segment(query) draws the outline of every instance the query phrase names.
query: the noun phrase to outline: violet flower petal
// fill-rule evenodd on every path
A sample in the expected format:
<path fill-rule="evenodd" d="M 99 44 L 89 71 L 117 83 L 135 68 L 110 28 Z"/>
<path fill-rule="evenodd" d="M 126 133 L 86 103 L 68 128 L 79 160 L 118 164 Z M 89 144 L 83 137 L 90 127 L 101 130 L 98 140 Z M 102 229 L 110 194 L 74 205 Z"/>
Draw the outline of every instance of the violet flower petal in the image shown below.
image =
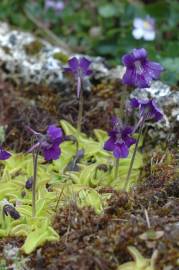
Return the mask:
<path fill-rule="evenodd" d="M 81 79 L 78 75 L 77 82 L 77 98 L 81 97 L 80 96 L 81 86 Z"/>
<path fill-rule="evenodd" d="M 10 153 L 6 151 L 0 146 L 0 160 L 6 160 L 12 155 Z"/>
<path fill-rule="evenodd" d="M 132 52 L 133 56 L 135 60 L 139 60 L 144 59 L 145 60 L 147 56 L 147 52 L 144 48 L 140 48 L 138 49 L 133 49 Z"/>
<path fill-rule="evenodd" d="M 61 128 L 56 127 L 56 125 L 49 125 L 48 129 L 47 130 L 47 134 L 48 138 L 50 141 L 50 143 L 56 143 L 60 144 L 62 142 L 63 134 Z"/>
<path fill-rule="evenodd" d="M 114 147 L 115 141 L 111 138 L 110 138 L 105 142 L 104 147 L 104 149 L 108 151 L 113 151 L 115 146 Z"/>
<path fill-rule="evenodd" d="M 84 75 L 87 75 L 87 73 L 91 73 L 91 70 L 89 70 L 89 67 L 91 63 L 91 61 L 84 57 L 82 57 L 79 62 L 79 65 L 82 70 Z"/>
<path fill-rule="evenodd" d="M 42 149 L 43 153 L 43 155 L 46 161 L 56 160 L 60 157 L 61 151 L 61 150 L 58 144 L 55 144 L 51 146 L 52 147 L 47 149 L 47 148 Z"/>
<path fill-rule="evenodd" d="M 148 71 L 148 72 L 153 79 L 157 79 L 159 78 L 162 71 L 164 71 L 164 68 L 158 63 L 150 61 L 151 62 L 148 62 L 145 66 Z"/>
<path fill-rule="evenodd" d="M 122 158 L 126 158 L 128 156 L 129 150 L 128 152 L 128 147 L 124 144 L 122 144 L 118 145 L 120 144 L 116 145 L 113 151 L 114 157 L 117 159 Z"/>
<path fill-rule="evenodd" d="M 139 99 L 133 98 L 130 100 L 130 106 L 133 108 L 138 108 L 140 104 L 138 100 Z"/>
<path fill-rule="evenodd" d="M 125 66 L 129 67 L 133 66 L 133 63 L 135 60 L 134 56 L 131 54 L 127 54 L 122 57 L 122 62 Z"/>
<path fill-rule="evenodd" d="M 71 68 L 71 70 L 74 74 L 78 72 L 79 64 L 79 62 L 77 58 L 76 57 L 72 57 L 74 58 L 69 59 L 68 63 L 70 68 Z"/>
<path fill-rule="evenodd" d="M 158 79 L 160 75 L 163 70 L 163 67 L 158 63 L 149 61 L 147 58 L 147 51 L 143 48 L 139 49 L 133 49 L 131 53 L 127 54 L 122 57 L 122 61 L 125 66 L 126 66 L 126 70 L 123 76 L 122 81 L 124 84 L 141 88 L 146 88 L 151 86 L 152 80 L 154 80 Z"/>

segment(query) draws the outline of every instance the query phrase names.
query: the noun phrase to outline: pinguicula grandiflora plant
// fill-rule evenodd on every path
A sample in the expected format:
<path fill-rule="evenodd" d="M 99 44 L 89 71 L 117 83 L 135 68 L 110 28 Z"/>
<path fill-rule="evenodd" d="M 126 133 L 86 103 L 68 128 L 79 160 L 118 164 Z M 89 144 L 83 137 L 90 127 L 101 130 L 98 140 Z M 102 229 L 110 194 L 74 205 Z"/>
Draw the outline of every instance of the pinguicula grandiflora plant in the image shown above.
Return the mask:
<path fill-rule="evenodd" d="M 151 86 L 152 81 L 158 79 L 160 75 L 163 70 L 163 68 L 160 64 L 155 62 L 149 61 L 147 55 L 147 51 L 143 48 L 139 49 L 133 49 L 131 53 L 127 54 L 122 57 L 122 61 L 126 68 L 125 74 L 123 76 L 122 82 L 127 85 L 138 87 L 139 89 L 143 88 L 147 88 Z M 137 124 L 134 128 L 135 133 L 139 128 L 139 134 L 135 146 L 125 183 L 124 188 L 126 191 L 128 184 L 131 173 L 135 158 L 144 125 L 147 120 L 152 120 L 156 122 L 163 118 L 163 113 L 158 107 L 156 103 L 153 99 L 147 100 L 142 100 L 134 98 L 130 100 L 130 105 L 132 109 L 139 108 L 139 120 Z"/>
<path fill-rule="evenodd" d="M 61 150 L 59 146 L 62 143 L 63 139 L 63 133 L 61 128 L 59 128 L 55 125 L 49 125 L 47 131 L 45 135 L 41 133 L 37 132 L 30 128 L 27 129 L 30 130 L 34 136 L 36 141 L 37 141 L 28 151 L 28 152 L 32 152 L 33 156 L 33 168 L 34 166 L 32 185 L 32 216 L 35 217 L 36 213 L 36 192 L 37 176 L 38 156 L 40 152 L 41 152 L 47 162 L 48 161 L 56 160 L 60 157 L 61 153 Z"/>
<path fill-rule="evenodd" d="M 136 141 L 132 136 L 133 132 L 133 128 L 129 126 L 123 124 L 121 120 L 119 118 L 113 117 L 112 120 L 112 126 L 113 126 L 112 130 L 108 133 L 109 137 L 109 139 L 105 142 L 104 147 L 104 149 L 108 151 L 112 151 L 115 159 L 115 169 L 114 178 L 116 179 L 118 175 L 119 165 L 119 159 L 128 157 L 129 151 L 130 146 L 136 142 Z"/>
<path fill-rule="evenodd" d="M 145 122 L 148 120 L 152 120 L 152 121 L 156 122 L 160 121 L 163 117 L 163 113 L 158 107 L 154 99 L 145 100 L 141 100 L 134 98 L 130 100 L 130 105 L 132 109 L 138 108 L 139 110 L 139 118 L 138 122 L 135 127 L 134 131 L 137 131 L 138 129 L 138 137 L 135 146 L 131 161 L 129 168 L 129 169 L 125 183 L 124 189 L 126 189 L 128 185 L 129 180 L 131 173 L 135 157 L 138 149 L 139 143 L 141 137 Z"/>
<path fill-rule="evenodd" d="M 7 215 L 6 220 L 7 228 L 0 230 L 0 236 L 9 235 L 23 235 L 27 237 L 23 247 L 24 252 L 29 254 L 37 247 L 47 241 L 55 241 L 59 239 L 58 233 L 54 231 L 51 225 L 51 217 L 58 208 L 60 204 L 75 197 L 79 206 L 92 206 L 98 214 L 103 211 L 108 199 L 110 198 L 110 194 L 100 194 L 98 189 L 102 186 L 104 187 L 123 188 L 123 182 L 118 181 L 118 176 L 122 179 L 126 176 L 125 190 L 127 190 L 128 182 L 130 177 L 130 183 L 135 182 L 138 177 L 139 170 L 142 165 L 142 159 L 141 154 L 137 151 L 143 128 L 146 121 L 150 120 L 159 121 L 163 115 L 154 100 L 143 100 L 134 98 L 129 100 L 129 106 L 131 111 L 138 110 L 138 120 L 135 126 L 129 126 L 127 119 L 120 119 L 115 116 L 112 120 L 112 129 L 108 134 L 101 130 L 94 130 L 95 138 L 91 138 L 79 131 L 81 127 L 82 107 L 79 112 L 78 131 L 67 122 L 62 119 L 61 123 L 65 136 L 60 128 L 55 125 L 49 125 L 45 134 L 40 133 L 28 128 L 32 135 L 34 143 L 28 152 L 32 152 L 33 156 L 33 165 L 31 155 L 13 155 L 12 159 L 5 161 L 6 165 L 2 177 L 5 181 L 2 184 L 0 194 L 2 199 L 6 198 L 10 203 L 3 204 L 4 214 Z M 146 87 L 150 87 L 152 80 L 157 79 L 162 71 L 162 67 L 158 63 L 150 62 L 147 58 L 147 52 L 143 49 L 134 49 L 132 53 L 122 58 L 127 67 L 123 80 L 125 84 L 141 88 Z M 92 72 L 89 68 L 91 62 L 84 58 L 69 59 L 69 67 L 65 70 L 73 74 L 77 85 L 77 97 L 83 94 L 83 87 L 84 78 Z M 5 160 L 11 155 L 1 148 L 0 159 Z M 47 162 L 45 164 L 37 161 L 40 159 L 39 154 L 43 156 Z M 130 157 L 132 144 L 134 150 L 131 160 Z M 114 157 L 115 167 L 111 166 L 113 159 L 111 151 Z M 136 132 L 139 132 L 138 138 L 134 137 Z M 24 186 L 24 175 L 27 180 Z M 38 170 L 38 182 L 37 179 L 37 168 Z M 32 200 L 32 210 L 30 205 Z M 14 207 L 18 212 L 14 212 Z M 61 148 L 63 154 L 61 157 Z M 7 182 L 5 177 L 7 174 Z M 50 188 L 47 188 L 47 183 Z"/>
<path fill-rule="evenodd" d="M 81 130 L 81 126 L 83 113 L 83 84 L 84 78 L 92 73 L 92 70 L 90 69 L 91 61 L 84 57 L 79 58 L 73 57 L 72 58 L 68 60 L 68 63 L 69 67 L 64 68 L 64 71 L 67 72 L 71 73 L 74 77 L 76 82 L 77 88 L 77 97 L 79 100 L 78 121 L 77 119 L 77 130 L 79 131 Z"/>

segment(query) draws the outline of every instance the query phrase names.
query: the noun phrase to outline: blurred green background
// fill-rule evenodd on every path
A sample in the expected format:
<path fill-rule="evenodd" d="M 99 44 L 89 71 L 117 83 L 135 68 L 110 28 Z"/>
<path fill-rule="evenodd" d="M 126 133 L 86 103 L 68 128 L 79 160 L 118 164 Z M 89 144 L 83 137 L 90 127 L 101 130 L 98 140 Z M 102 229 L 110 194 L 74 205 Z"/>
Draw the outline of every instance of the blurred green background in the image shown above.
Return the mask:
<path fill-rule="evenodd" d="M 128 0 L 69 0 L 63 1 L 65 6 L 63 10 L 59 12 L 52 9 L 45 9 L 45 0 L 34 1 L 32 0 L 0 0 L 0 20 L 9 22 L 10 24 L 22 29 L 29 31 L 44 37 L 45 33 L 41 27 L 37 27 L 37 23 L 53 32 L 60 41 L 68 45 L 72 51 L 97 56 L 101 56 L 105 57 L 110 65 L 121 64 L 121 56 L 133 48 L 142 47 L 147 49 L 151 59 L 159 61 L 164 66 L 166 70 L 163 76 L 164 81 L 172 85 L 178 84 L 179 80 L 179 0 L 158 0 L 153 1 L 147 0 L 142 1 Z M 138 17 L 144 18 L 148 14 L 156 20 L 156 27 L 157 35 L 154 41 L 135 40 L 132 35 L 133 23 L 133 18 Z"/>

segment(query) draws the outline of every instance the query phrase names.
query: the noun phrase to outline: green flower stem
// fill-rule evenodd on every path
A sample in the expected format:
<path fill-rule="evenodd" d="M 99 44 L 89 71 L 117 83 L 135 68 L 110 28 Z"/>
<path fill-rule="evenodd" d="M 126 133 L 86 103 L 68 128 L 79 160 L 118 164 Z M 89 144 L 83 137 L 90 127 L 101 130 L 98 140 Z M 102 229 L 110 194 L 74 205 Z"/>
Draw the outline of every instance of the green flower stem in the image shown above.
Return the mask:
<path fill-rule="evenodd" d="M 7 226 L 6 221 L 6 216 L 3 210 L 2 211 L 2 228 L 5 229 L 6 229 Z"/>
<path fill-rule="evenodd" d="M 128 185 L 131 174 L 135 158 L 138 148 L 139 143 L 141 136 L 143 128 L 143 125 L 141 125 L 139 131 L 138 137 L 136 142 L 133 154 L 131 160 L 128 172 L 124 185 L 124 189 L 126 192 Z"/>
<path fill-rule="evenodd" d="M 119 114 L 119 118 L 124 121 L 125 121 L 126 116 L 125 111 L 125 101 L 128 93 L 127 92 L 127 87 L 128 86 L 124 85 L 121 92 L 120 105 Z"/>
<path fill-rule="evenodd" d="M 77 131 L 80 132 L 81 131 L 81 127 L 83 112 L 83 92 L 81 88 L 80 94 L 79 107 L 78 114 L 77 127 Z"/>
<path fill-rule="evenodd" d="M 38 160 L 38 156 L 39 152 L 37 148 L 37 152 L 33 153 L 33 176 L 32 191 L 32 217 L 34 218 L 36 215 L 36 192 L 37 176 L 37 170 Z"/>
<path fill-rule="evenodd" d="M 114 180 L 117 179 L 118 175 L 119 167 L 119 159 L 115 159 L 115 163 L 114 170 L 115 168 L 114 175 Z"/>

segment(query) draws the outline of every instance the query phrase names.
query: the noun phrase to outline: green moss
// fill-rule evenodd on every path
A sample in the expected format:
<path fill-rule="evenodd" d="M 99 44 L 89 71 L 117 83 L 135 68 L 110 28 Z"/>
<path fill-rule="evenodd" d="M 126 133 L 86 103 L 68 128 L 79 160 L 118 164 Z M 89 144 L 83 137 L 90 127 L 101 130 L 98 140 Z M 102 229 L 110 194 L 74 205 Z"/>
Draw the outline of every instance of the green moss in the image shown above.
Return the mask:
<path fill-rule="evenodd" d="M 28 44 L 24 45 L 24 48 L 27 54 L 30 55 L 36 55 L 40 52 L 43 47 L 43 44 L 38 40 L 34 40 L 34 41 Z"/>
<path fill-rule="evenodd" d="M 6 46 L 2 46 L 2 48 L 6 54 L 10 54 L 10 48 L 9 48 Z"/>
<path fill-rule="evenodd" d="M 63 63 L 66 64 L 69 58 L 69 56 L 61 52 L 58 52 L 53 54 L 54 59 L 58 60 Z"/>

